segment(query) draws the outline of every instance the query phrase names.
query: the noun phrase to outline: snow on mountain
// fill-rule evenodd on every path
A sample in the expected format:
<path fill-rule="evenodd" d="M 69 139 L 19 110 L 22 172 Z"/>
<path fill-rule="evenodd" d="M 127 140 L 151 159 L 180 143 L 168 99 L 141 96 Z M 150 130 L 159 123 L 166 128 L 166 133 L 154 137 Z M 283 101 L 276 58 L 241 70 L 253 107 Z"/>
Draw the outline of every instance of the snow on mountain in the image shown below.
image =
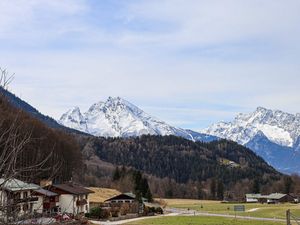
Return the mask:
<path fill-rule="evenodd" d="M 114 137 L 120 137 L 139 136 L 144 134 L 159 135 L 171 135 L 180 136 L 192 140 L 199 140 L 211 138 L 215 138 L 208 135 L 202 135 L 196 132 L 192 132 L 179 128 L 171 126 L 160 120 L 151 116 L 129 102 L 119 97 L 115 98 L 110 97 L 104 102 L 99 102 L 92 105 L 87 112 L 81 114 L 80 109 L 76 107 L 63 114 L 59 121 L 60 124 L 75 129 L 97 136 Z"/>
<path fill-rule="evenodd" d="M 259 107 L 254 112 L 247 114 L 240 114 L 231 122 L 222 122 L 214 124 L 206 129 L 202 130 L 203 133 L 216 136 L 222 138 L 232 140 L 246 146 L 265 159 L 268 163 L 284 173 L 300 173 L 300 114 L 295 115 L 283 112 L 279 110 L 272 110 Z"/>
<path fill-rule="evenodd" d="M 244 145 L 251 141 L 260 131 L 272 142 L 282 146 L 294 147 L 300 135 L 300 114 L 295 115 L 283 112 L 279 110 L 274 110 L 266 109 L 262 107 L 258 107 L 254 112 L 247 114 L 240 114 L 231 122 L 221 122 L 213 125 L 203 130 L 202 132 L 208 134 L 217 136 L 223 138 L 232 140 Z"/>

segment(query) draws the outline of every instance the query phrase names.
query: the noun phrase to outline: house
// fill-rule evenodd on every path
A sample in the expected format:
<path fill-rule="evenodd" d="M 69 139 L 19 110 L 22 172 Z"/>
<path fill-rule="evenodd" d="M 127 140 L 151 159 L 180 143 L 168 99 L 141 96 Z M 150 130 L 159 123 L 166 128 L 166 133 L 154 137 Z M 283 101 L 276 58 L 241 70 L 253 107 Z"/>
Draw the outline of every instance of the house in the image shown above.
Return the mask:
<path fill-rule="evenodd" d="M 264 203 L 273 204 L 291 202 L 295 202 L 295 198 L 288 194 L 277 193 L 273 193 L 268 195 L 254 194 L 246 194 L 246 202 L 251 203 L 258 203 L 256 202 Z"/>
<path fill-rule="evenodd" d="M 294 202 L 294 198 L 291 195 L 287 194 L 275 193 L 273 193 L 267 196 L 267 202 L 268 204 L 285 203 L 290 202 Z"/>
<path fill-rule="evenodd" d="M 130 192 L 126 193 L 122 193 L 111 198 L 106 200 L 105 202 L 108 203 L 132 203 L 137 201 L 136 199 L 136 195 Z M 142 198 L 142 202 L 147 202 L 149 201 L 145 198 Z"/>
<path fill-rule="evenodd" d="M 249 203 L 255 203 L 259 202 L 259 198 L 261 197 L 261 194 L 246 194 L 246 202 Z"/>
<path fill-rule="evenodd" d="M 37 211 L 40 206 L 38 203 L 38 197 L 32 195 L 33 191 L 40 189 L 40 187 L 34 184 L 30 184 L 16 179 L 7 179 L 0 178 L 0 216 L 4 217 L 3 219 L 7 220 L 10 218 L 22 217 L 21 216 L 30 214 Z"/>
<path fill-rule="evenodd" d="M 56 184 L 48 186 L 47 189 L 48 190 L 57 194 L 58 194 L 60 210 L 63 213 L 69 213 L 74 215 L 88 213 L 90 208 L 89 207 L 89 194 L 93 193 L 94 192 L 90 190 L 80 186 L 71 182 L 67 182 L 69 183 L 60 184 Z"/>
<path fill-rule="evenodd" d="M 42 207 L 40 207 L 38 208 L 37 213 L 46 213 L 50 214 L 52 213 L 56 213 L 60 211 L 59 202 L 59 195 L 56 193 L 41 188 L 37 190 L 34 190 L 32 194 L 38 198 L 38 203 L 36 203 Z"/>

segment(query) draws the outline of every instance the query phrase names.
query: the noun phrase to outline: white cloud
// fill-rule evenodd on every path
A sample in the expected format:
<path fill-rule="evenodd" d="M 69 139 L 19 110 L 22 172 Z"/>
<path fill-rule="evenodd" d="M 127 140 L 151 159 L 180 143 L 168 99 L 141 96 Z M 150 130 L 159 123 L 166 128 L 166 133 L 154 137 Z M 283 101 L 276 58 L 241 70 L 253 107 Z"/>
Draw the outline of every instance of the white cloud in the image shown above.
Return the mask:
<path fill-rule="evenodd" d="M 4 40 L 0 45 L 1 51 L 0 60 L 3 66 L 16 73 L 16 78 L 12 87 L 15 93 L 21 96 L 43 112 L 57 118 L 71 106 L 76 105 L 86 108 L 93 103 L 104 99 L 109 96 L 121 96 L 138 105 L 145 106 L 158 117 L 164 118 L 171 124 L 197 127 L 202 128 L 201 124 L 226 119 L 238 111 L 252 110 L 258 105 L 295 112 L 300 110 L 299 85 L 300 79 L 298 62 L 300 58 L 298 41 L 300 37 L 298 26 L 300 19 L 299 8 L 300 2 L 291 0 L 240 1 L 236 0 L 211 1 L 191 0 L 171 0 L 131 1 L 117 5 L 122 9 L 110 11 L 107 16 L 90 20 L 90 16 L 101 15 L 108 12 L 97 11 L 91 1 L 77 0 L 5 0 L 0 2 L 0 39 Z M 105 4 L 100 1 L 95 4 Z"/>

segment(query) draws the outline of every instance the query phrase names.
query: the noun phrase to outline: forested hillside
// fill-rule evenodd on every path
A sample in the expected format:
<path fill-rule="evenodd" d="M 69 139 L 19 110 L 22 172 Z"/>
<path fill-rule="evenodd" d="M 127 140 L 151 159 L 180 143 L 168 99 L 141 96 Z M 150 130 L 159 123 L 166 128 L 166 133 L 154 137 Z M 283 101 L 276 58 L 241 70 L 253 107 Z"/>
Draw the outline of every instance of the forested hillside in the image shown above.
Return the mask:
<path fill-rule="evenodd" d="M 0 95 L 0 151 L 1 159 L 7 159 L 6 161 L 2 160 L 0 166 L 5 165 L 4 167 L 0 167 L 1 171 L 0 172 L 3 176 L 10 172 L 10 176 L 15 176 L 21 178 L 22 180 L 37 181 L 44 178 L 54 179 L 56 181 L 61 181 L 70 180 L 75 170 L 81 167 L 82 164 L 80 148 L 76 140 L 72 136 L 60 131 L 48 127 L 30 114 L 20 109 L 7 100 L 6 96 Z M 16 163 L 14 164 L 13 160 L 10 160 L 11 157 L 15 157 Z"/>
<path fill-rule="evenodd" d="M 253 191 L 254 186 L 258 184 L 260 190 L 272 189 L 272 183 L 281 182 L 284 176 L 268 165 L 265 161 L 250 150 L 234 142 L 224 140 L 216 141 L 210 143 L 194 142 L 181 138 L 173 136 L 142 136 L 134 138 L 89 138 L 83 149 L 87 147 L 93 150 L 93 153 L 103 161 L 108 162 L 114 165 L 124 165 L 144 172 L 149 175 L 152 188 L 156 188 L 153 182 L 156 181 L 157 186 L 164 182 L 164 187 L 160 187 L 164 191 L 154 191 L 154 193 L 159 193 L 171 197 L 175 195 L 188 195 L 182 191 L 174 190 L 171 186 L 178 189 L 184 189 L 188 192 L 194 190 L 193 197 L 198 196 L 204 196 L 208 198 L 215 198 L 217 194 L 212 192 L 217 192 L 218 184 L 222 190 L 223 193 L 247 191 Z M 283 186 L 277 185 L 277 189 Z M 241 197 L 244 194 L 240 193 Z"/>

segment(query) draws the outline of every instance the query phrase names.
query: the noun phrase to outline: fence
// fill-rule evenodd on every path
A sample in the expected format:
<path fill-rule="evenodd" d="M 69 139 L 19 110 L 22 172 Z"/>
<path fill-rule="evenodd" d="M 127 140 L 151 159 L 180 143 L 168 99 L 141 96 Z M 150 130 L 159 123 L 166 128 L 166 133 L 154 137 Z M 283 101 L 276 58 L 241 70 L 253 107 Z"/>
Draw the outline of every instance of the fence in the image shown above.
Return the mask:
<path fill-rule="evenodd" d="M 287 225 L 291 225 L 295 224 L 300 225 L 300 217 L 296 217 L 298 216 L 292 214 L 290 210 L 287 210 L 286 213 L 286 219 Z"/>

